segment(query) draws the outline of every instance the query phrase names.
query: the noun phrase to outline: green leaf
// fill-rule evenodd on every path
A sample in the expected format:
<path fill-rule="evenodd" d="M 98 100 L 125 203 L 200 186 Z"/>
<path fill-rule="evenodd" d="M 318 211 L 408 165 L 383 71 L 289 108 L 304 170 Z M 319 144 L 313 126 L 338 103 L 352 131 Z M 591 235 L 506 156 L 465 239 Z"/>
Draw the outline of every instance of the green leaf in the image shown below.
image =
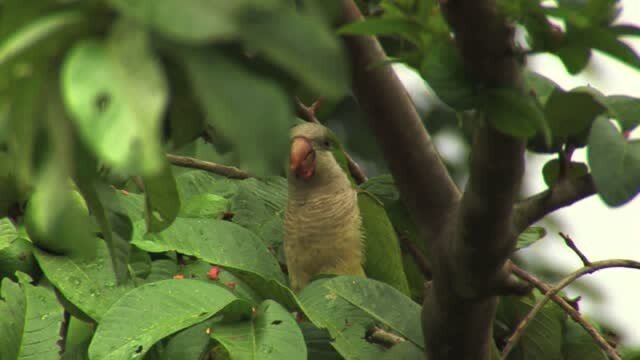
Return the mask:
<path fill-rule="evenodd" d="M 197 97 L 207 116 L 207 122 L 221 138 L 233 146 L 233 152 L 239 166 L 259 176 L 282 172 L 283 161 L 286 157 L 288 146 L 288 133 L 294 119 L 287 95 L 272 81 L 259 76 L 219 53 L 213 51 L 183 52 L 183 59 Z"/>
<path fill-rule="evenodd" d="M 382 356 L 382 360 L 420 360 L 425 359 L 425 355 L 423 351 L 411 342 L 402 342 L 392 347 Z"/>
<path fill-rule="evenodd" d="M 0 221 L 0 251 L 10 246 L 18 237 L 18 233 L 14 225 L 9 218 L 2 218 Z"/>
<path fill-rule="evenodd" d="M 19 274 L 19 285 L 6 278 L 2 280 L 1 293 L 3 301 L 0 301 L 0 347 L 4 359 L 30 359 L 55 360 L 59 359 L 58 353 L 59 347 L 57 343 L 63 318 L 63 308 L 57 301 L 53 292 L 49 289 L 40 286 L 36 287 L 30 284 L 31 279 L 23 274 Z"/>
<path fill-rule="evenodd" d="M 344 358 L 351 359 L 373 359 L 384 353 L 385 349 L 378 345 L 370 343 L 365 339 L 367 331 L 374 326 L 382 326 L 398 334 L 420 348 L 424 349 L 420 318 L 420 306 L 390 286 L 375 280 L 348 276 L 341 276 L 328 279 L 320 279 L 313 282 L 299 293 L 299 300 L 307 317 L 317 326 L 321 328 L 327 328 L 334 339 L 333 345 Z"/>
<path fill-rule="evenodd" d="M 205 281 L 214 281 L 225 286 L 230 289 L 232 293 L 251 304 L 257 306 L 263 300 L 245 281 L 226 269 L 213 265 L 203 261 L 194 261 L 182 267 L 182 273 L 186 279 L 197 279 Z M 209 272 L 213 267 L 218 269 L 217 279 L 211 279 Z"/>
<path fill-rule="evenodd" d="M 203 359 L 205 354 L 209 349 L 209 344 L 211 340 L 206 331 L 214 321 L 209 320 L 183 330 L 173 335 L 167 343 L 162 354 L 161 360 L 186 359 Z"/>
<path fill-rule="evenodd" d="M 586 92 L 578 91 L 565 92 L 557 87 L 551 95 L 546 104 L 544 111 L 545 116 L 553 136 L 567 136 L 577 134 L 590 127 L 595 118 L 606 110 L 604 106 L 591 94 Z"/>
<path fill-rule="evenodd" d="M 167 259 L 161 259 L 159 260 L 152 261 L 150 271 L 148 275 L 145 279 L 145 283 L 157 282 L 158 281 L 171 279 L 180 272 L 176 261 Z"/>
<path fill-rule="evenodd" d="M 472 83 L 467 77 L 462 61 L 459 54 L 450 41 L 443 41 L 441 44 L 430 49 L 420 65 L 420 73 L 434 91 L 440 100 L 456 110 L 466 110 L 474 108 L 476 93 Z"/>
<path fill-rule="evenodd" d="M 411 35 L 423 32 L 424 30 L 423 26 L 418 22 L 412 19 L 403 17 L 395 18 L 368 18 L 363 21 L 354 22 L 344 25 L 338 29 L 337 33 L 343 35 L 347 34 L 352 35 L 396 35 L 411 34 Z"/>
<path fill-rule="evenodd" d="M 640 190 L 640 141 L 627 142 L 613 124 L 604 117 L 600 117 L 593 124 L 590 135 L 587 156 L 596 188 L 600 196 L 606 204 L 613 207 L 622 205 L 631 200 Z"/>
<path fill-rule="evenodd" d="M 550 79 L 538 73 L 531 71 L 527 71 L 525 74 L 527 83 L 529 88 L 533 90 L 536 96 L 542 105 L 545 105 L 553 93 L 558 90 L 561 90 L 560 86 Z"/>
<path fill-rule="evenodd" d="M 74 11 L 75 12 L 61 12 L 43 17 L 29 23 L 3 40 L 0 46 L 0 67 L 27 49 L 31 48 L 39 44 L 53 34 L 71 25 L 75 25 L 83 21 L 82 15 Z"/>
<path fill-rule="evenodd" d="M 158 341 L 175 332 L 205 320 L 237 301 L 236 297 L 223 287 L 194 280 L 167 280 L 146 284 L 132 290 L 119 299 L 109 310 L 100 321 L 90 346 L 89 353 L 90 358 L 95 360 L 108 359 L 129 359 L 135 356 L 142 356 Z"/>
<path fill-rule="evenodd" d="M 334 35 L 332 30 L 318 17 L 300 14 L 293 11 L 280 11 L 274 14 L 253 18 L 243 26 L 242 36 L 248 47 L 263 55 L 270 61 L 280 66 L 302 81 L 310 88 L 318 93 L 331 98 L 343 96 L 349 91 L 348 76 L 346 58 L 338 38 Z"/>
<path fill-rule="evenodd" d="M 591 43 L 593 48 L 599 50 L 636 69 L 636 70 L 640 70 L 640 58 L 636 52 L 628 45 L 616 37 L 616 34 L 607 29 L 596 29 L 588 32 L 586 35 Z"/>
<path fill-rule="evenodd" d="M 515 359 L 543 359 L 558 360 L 563 359 L 562 354 L 562 338 L 566 315 L 562 309 L 555 303 L 549 302 L 542 309 L 532 320 L 509 357 Z M 496 319 L 509 327 L 509 331 L 513 331 L 522 319 L 540 299 L 543 295 L 535 290 L 531 295 L 520 297 L 502 297 L 497 309 Z"/>
<path fill-rule="evenodd" d="M 248 321 L 217 325 L 212 327 L 211 338 L 219 342 L 228 352 L 231 358 L 235 360 L 272 359 L 307 359 L 307 350 L 302 333 L 295 320 L 289 312 L 279 304 L 271 300 L 266 300 L 258 307 L 254 317 Z"/>
<path fill-rule="evenodd" d="M 591 51 L 589 47 L 583 46 L 570 46 L 574 43 L 571 40 L 567 39 L 567 42 L 569 45 L 561 47 L 556 53 L 560 58 L 565 66 L 568 72 L 573 75 L 577 74 L 585 68 L 589 62 L 591 55 Z"/>
<path fill-rule="evenodd" d="M 172 172 L 171 167 L 167 164 L 160 172 L 152 176 L 143 177 L 145 196 L 145 221 L 149 232 L 158 232 L 163 230 L 170 226 L 178 214 L 180 207 L 180 200 L 175 179 Z"/>
<path fill-rule="evenodd" d="M 535 243 L 539 240 L 546 236 L 546 229 L 542 227 L 533 226 L 528 228 L 522 233 L 518 237 L 516 245 L 516 250 L 518 250 L 529 246 Z"/>
<path fill-rule="evenodd" d="M 193 196 L 184 201 L 184 204 L 180 210 L 179 216 L 184 217 L 198 218 L 221 219 L 225 213 L 229 211 L 230 205 L 230 201 L 224 197 L 214 194 L 206 193 Z"/>
<path fill-rule="evenodd" d="M 65 102 L 70 112 L 81 137 L 99 157 L 108 164 L 124 171 L 149 175 L 159 172 L 165 162 L 160 142 L 161 121 L 167 102 L 168 95 L 166 79 L 159 62 L 150 48 L 148 34 L 135 25 L 125 22 L 119 22 L 115 25 L 107 43 L 90 40 L 81 41 L 68 54 L 62 69 L 62 83 Z"/>
<path fill-rule="evenodd" d="M 560 161 L 557 159 L 552 159 L 545 164 L 542 170 L 545 183 L 550 188 L 557 182 L 560 171 Z M 574 178 L 582 176 L 588 174 L 589 171 L 587 165 L 581 162 L 568 162 L 566 170 L 566 175 L 565 173 L 566 178 Z"/>
<path fill-rule="evenodd" d="M 299 325 L 303 334 L 307 348 L 308 356 L 308 360 L 341 360 L 343 359 L 336 351 L 330 343 L 334 340 L 326 329 L 320 329 L 308 321 L 301 321 Z"/>
<path fill-rule="evenodd" d="M 99 321 L 110 306 L 119 298 L 131 288 L 131 284 L 116 286 L 116 280 L 109 254 L 105 244 L 99 241 L 95 258 L 88 259 L 75 257 L 53 255 L 40 250 L 35 251 L 36 260 L 51 283 L 74 305 L 94 320 Z"/>
<path fill-rule="evenodd" d="M 374 195 L 365 191 L 358 192 L 358 203 L 362 220 L 362 227 L 365 233 L 365 260 L 364 269 L 368 277 L 387 283 L 406 295 L 410 296 L 409 285 L 404 270 L 399 240 L 386 212 L 380 201 L 374 197 Z"/>
<path fill-rule="evenodd" d="M 78 186 L 87 202 L 91 213 L 96 217 L 97 221 L 101 228 L 102 235 L 109 250 L 110 257 L 118 284 L 124 283 L 129 277 L 127 266 L 131 247 L 129 243 L 131 232 L 131 220 L 124 215 L 114 212 L 103 205 L 105 203 L 111 204 L 112 207 L 114 203 L 119 204 L 117 199 L 116 191 L 111 187 L 107 187 L 106 184 L 82 178 L 78 182 Z"/>
<path fill-rule="evenodd" d="M 607 96 L 603 101 L 609 111 L 610 116 L 617 120 L 623 131 L 628 131 L 632 130 L 640 124 L 640 99 L 628 96 L 620 95 L 614 95 L 612 96 Z"/>
<path fill-rule="evenodd" d="M 96 241 L 92 233 L 94 230 L 85 200 L 79 192 L 73 190 L 58 163 L 53 160 L 49 160 L 41 172 L 36 186 L 36 190 L 30 197 L 25 213 L 25 226 L 31 240 L 38 247 L 57 254 L 71 254 L 88 257 L 92 257 L 95 253 Z"/>
<path fill-rule="evenodd" d="M 251 11 L 257 11 L 274 8 L 278 1 L 235 0 L 231 1 L 187 0 L 165 0 L 160 7 L 155 0 L 111 0 L 110 3 L 123 14 L 143 23 L 166 36 L 179 41 L 196 44 L 211 42 L 217 40 L 233 38 L 242 30 L 239 18 L 249 15 Z"/>
<path fill-rule="evenodd" d="M 227 221 L 184 218 L 177 218 L 173 225 L 158 234 L 144 234 L 144 225 L 138 221 L 134 226 L 133 244 L 142 249 L 151 252 L 175 251 L 187 255 L 194 256 L 205 261 L 234 270 L 238 270 L 256 274 L 266 279 L 273 279 L 284 283 L 285 279 L 276 260 L 268 251 L 265 245 L 250 231 L 236 224 Z"/>
<path fill-rule="evenodd" d="M 490 89 L 485 91 L 483 105 L 488 119 L 495 128 L 506 134 L 518 137 L 529 137 L 535 135 L 538 131 L 542 133 L 549 143 L 551 137 L 549 126 L 546 122 L 542 111 L 531 96 L 521 94 L 516 89 Z"/>
<path fill-rule="evenodd" d="M 562 348 L 565 360 L 605 360 L 609 358 L 583 327 L 573 321 L 566 321 L 563 337 L 564 340 Z"/>
<path fill-rule="evenodd" d="M 29 241 L 19 237 L 16 237 L 10 244 L 10 245 L 0 250 L 0 278 L 9 277 L 14 278 L 17 270 L 35 277 L 39 277 L 40 273 L 33 254 L 33 244 Z"/>

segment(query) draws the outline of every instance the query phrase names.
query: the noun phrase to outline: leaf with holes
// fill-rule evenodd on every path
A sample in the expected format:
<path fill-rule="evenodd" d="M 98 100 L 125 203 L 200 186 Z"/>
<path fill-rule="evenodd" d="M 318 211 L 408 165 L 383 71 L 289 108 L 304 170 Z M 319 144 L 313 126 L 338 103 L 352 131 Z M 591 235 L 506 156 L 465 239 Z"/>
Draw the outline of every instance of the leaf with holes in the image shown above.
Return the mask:
<path fill-rule="evenodd" d="M 596 188 L 603 201 L 610 206 L 620 206 L 631 200 L 640 190 L 640 141 L 636 140 L 626 141 L 622 135 L 608 119 L 601 117 L 594 122 L 590 135 L 587 156 Z"/>
<path fill-rule="evenodd" d="M 40 250 L 34 252 L 35 257 L 47 278 L 64 296 L 71 303 L 93 319 L 99 321 L 102 316 L 113 303 L 130 289 L 131 285 L 116 286 L 116 279 L 109 253 L 104 242 L 100 241 L 97 246 L 95 258 L 90 259 L 66 256 L 56 256 Z"/>
<path fill-rule="evenodd" d="M 80 42 L 69 52 L 62 69 L 62 84 L 65 103 L 71 114 L 80 135 L 93 151 L 108 164 L 124 171 L 148 175 L 160 171 L 164 162 L 160 140 L 161 121 L 168 99 L 167 82 L 159 61 L 150 47 L 148 35 L 144 30 L 131 23 L 119 22 L 114 27 L 107 42 L 88 40 Z"/>
<path fill-rule="evenodd" d="M 175 332 L 208 319 L 238 301 L 242 302 L 224 287 L 196 280 L 175 280 L 171 279 L 146 284 L 132 290 L 119 299 L 107 312 L 101 320 L 89 348 L 89 357 L 96 360 L 109 359 L 129 359 L 135 356 L 142 356 L 158 341 Z"/>
<path fill-rule="evenodd" d="M 26 274 L 18 273 L 19 283 L 15 283 L 8 278 L 3 279 L 1 285 L 0 316 L 0 346 L 2 359 L 35 359 L 50 360 L 59 359 L 58 351 L 59 347 L 57 343 L 59 338 L 60 330 L 63 319 L 63 309 L 56 299 L 55 294 L 49 289 L 44 287 L 30 285 L 31 280 Z"/>
<path fill-rule="evenodd" d="M 187 218 L 177 218 L 170 228 L 156 234 L 145 234 L 143 222 L 136 222 L 134 226 L 133 244 L 142 249 L 151 252 L 175 251 L 183 254 L 197 257 L 212 264 L 259 275 L 265 279 L 272 279 L 285 284 L 285 279 L 277 261 L 258 237 L 250 231 L 236 224 L 226 221 L 209 219 Z"/>
<path fill-rule="evenodd" d="M 301 330 L 292 315 L 278 303 L 271 300 L 266 300 L 257 308 L 255 316 L 250 320 L 211 326 L 211 337 L 223 346 L 233 360 L 274 359 L 307 359 L 307 350 Z"/>
<path fill-rule="evenodd" d="M 423 338 L 420 321 L 420 306 L 387 284 L 370 279 L 347 276 L 340 276 L 328 279 L 320 279 L 313 282 L 301 291 L 299 298 L 304 313 L 316 326 L 328 329 L 331 335 L 335 340 L 332 344 L 341 355 L 348 359 L 370 359 L 380 357 L 385 351 L 385 347 L 369 342 L 365 339 L 367 332 L 374 326 L 381 326 L 405 338 L 420 349 L 424 349 Z"/>

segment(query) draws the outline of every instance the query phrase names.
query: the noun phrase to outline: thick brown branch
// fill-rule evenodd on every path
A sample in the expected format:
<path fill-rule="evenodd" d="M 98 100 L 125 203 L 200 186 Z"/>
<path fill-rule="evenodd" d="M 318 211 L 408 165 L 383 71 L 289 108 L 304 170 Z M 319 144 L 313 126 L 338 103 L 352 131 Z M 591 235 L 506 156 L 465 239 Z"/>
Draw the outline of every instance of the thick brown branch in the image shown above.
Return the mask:
<path fill-rule="evenodd" d="M 178 166 L 202 170 L 234 179 L 245 179 L 250 177 L 250 175 L 242 170 L 235 167 L 222 165 L 193 158 L 168 154 L 167 153 L 167 158 L 171 164 Z"/>
<path fill-rule="evenodd" d="M 345 36 L 344 40 L 349 56 L 351 66 L 353 91 L 376 139 L 382 150 L 403 200 L 414 219 L 419 219 L 422 234 L 427 236 L 439 233 L 448 218 L 453 207 L 459 198 L 459 193 L 440 158 L 419 116 L 404 87 L 389 64 L 385 63 L 387 57 L 377 40 L 373 37 L 365 36 Z M 343 0 L 343 24 L 363 20 L 360 12 L 353 0 Z"/>
<path fill-rule="evenodd" d="M 620 359 L 620 358 L 616 351 L 598 331 L 598 330 L 585 319 L 582 316 L 578 310 L 567 301 L 555 294 L 550 296 L 550 299 L 560 306 L 573 320 L 585 329 L 585 330 L 594 340 L 598 344 L 602 350 L 606 352 L 610 359 Z M 538 279 L 538 278 L 513 264 L 512 266 L 513 273 L 522 279 L 530 283 L 538 289 L 541 293 L 546 294 L 550 291 L 551 286 Z"/>
<path fill-rule="evenodd" d="M 555 184 L 552 188 L 519 202 L 515 207 L 514 220 L 514 224 L 515 230 L 519 233 L 523 231 L 528 227 L 541 219 L 547 215 L 559 209 L 570 205 L 585 198 L 595 194 L 596 190 L 591 175 L 587 174 L 576 178 L 567 179 Z"/>
<path fill-rule="evenodd" d="M 320 106 L 321 100 L 318 100 L 308 107 L 302 103 L 300 99 L 296 98 L 296 108 L 298 117 L 308 122 L 320 123 L 316 115 L 316 112 L 319 106 Z M 358 184 L 361 184 L 369 180 L 362 169 L 345 150 L 344 154 L 347 160 L 349 171 L 357 185 Z"/>
<path fill-rule="evenodd" d="M 599 270 L 609 268 L 627 268 L 640 269 L 640 262 L 623 259 L 608 260 L 593 262 L 591 265 L 583 267 L 567 276 L 556 285 L 549 289 L 545 295 L 531 310 L 521 321 L 507 343 L 502 352 L 501 359 L 507 359 L 508 355 L 513 349 L 524 332 L 533 319 L 546 303 L 550 300 L 551 296 L 555 295 L 567 286 L 583 275 L 590 274 Z"/>

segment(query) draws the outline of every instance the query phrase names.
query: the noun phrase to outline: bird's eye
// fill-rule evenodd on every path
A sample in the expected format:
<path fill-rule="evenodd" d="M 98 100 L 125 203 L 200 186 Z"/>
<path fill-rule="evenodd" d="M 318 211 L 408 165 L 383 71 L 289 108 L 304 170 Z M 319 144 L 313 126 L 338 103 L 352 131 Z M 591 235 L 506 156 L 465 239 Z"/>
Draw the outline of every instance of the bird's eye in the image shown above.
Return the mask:
<path fill-rule="evenodd" d="M 324 139 L 322 143 L 324 147 L 329 148 L 331 145 L 330 141 L 328 139 Z"/>

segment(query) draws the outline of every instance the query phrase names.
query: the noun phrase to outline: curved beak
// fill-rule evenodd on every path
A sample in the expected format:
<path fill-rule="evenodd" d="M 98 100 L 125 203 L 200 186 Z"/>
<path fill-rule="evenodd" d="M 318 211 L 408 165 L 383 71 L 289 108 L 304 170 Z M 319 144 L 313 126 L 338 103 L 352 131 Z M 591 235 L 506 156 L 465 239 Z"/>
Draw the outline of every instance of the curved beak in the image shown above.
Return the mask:
<path fill-rule="evenodd" d="M 294 137 L 291 144 L 290 153 L 290 171 L 298 178 L 305 180 L 309 180 L 314 174 L 316 165 L 316 159 L 315 152 L 310 141 L 304 137 Z"/>

